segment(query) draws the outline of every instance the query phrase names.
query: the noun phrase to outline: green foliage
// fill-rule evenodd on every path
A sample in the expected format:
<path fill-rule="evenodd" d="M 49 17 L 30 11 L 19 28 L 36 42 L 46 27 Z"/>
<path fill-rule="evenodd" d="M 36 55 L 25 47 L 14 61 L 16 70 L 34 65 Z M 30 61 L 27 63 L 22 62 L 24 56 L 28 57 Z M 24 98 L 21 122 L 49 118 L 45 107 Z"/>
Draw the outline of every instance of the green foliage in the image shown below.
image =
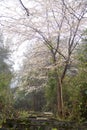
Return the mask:
<path fill-rule="evenodd" d="M 47 101 L 46 108 L 46 109 L 54 112 L 55 114 L 56 110 L 57 106 L 56 108 L 57 102 L 57 81 L 55 75 L 56 77 L 56 75 L 55 71 L 50 71 L 48 75 L 48 80 L 47 84 L 45 88 L 45 96 Z"/>
<path fill-rule="evenodd" d="M 87 120 L 87 29 L 85 32 L 85 39 L 83 39 L 79 52 L 80 55 L 78 56 L 79 58 L 78 57 L 79 61 L 79 70 L 80 84 L 80 106 L 81 118 L 82 116 L 83 120 Z"/>
<path fill-rule="evenodd" d="M 11 77 L 12 79 L 12 74 L 9 68 L 9 65 L 7 63 L 8 53 L 9 53 L 7 49 L 3 46 L 3 43 L 1 43 L 0 46 L 0 120 L 4 120 L 6 116 L 9 116 L 10 114 L 10 112 L 12 104 L 12 96 L 10 87 Z M 2 39 L 1 41 L 3 41 Z"/>
<path fill-rule="evenodd" d="M 77 120 L 82 121 L 87 120 L 87 43 L 83 43 L 85 44 L 81 44 L 79 50 L 77 52 L 77 57 L 76 57 L 78 62 L 77 63 L 78 71 L 76 75 L 74 76 L 67 76 L 63 85 L 63 90 L 64 102 L 66 107 L 65 108 L 65 116 L 66 116 L 71 119 L 73 120 Z"/>
<path fill-rule="evenodd" d="M 17 110 L 21 110 L 19 109 L 24 110 L 28 110 L 33 111 L 31 110 L 36 111 L 42 111 L 42 109 L 45 103 L 44 92 L 44 90 L 36 91 L 35 90 L 31 92 L 28 93 L 27 91 L 23 90 L 20 91 L 20 89 L 16 94 L 15 103 L 14 101 L 14 106 Z"/>
<path fill-rule="evenodd" d="M 65 81 L 63 85 L 63 92 L 64 106 L 64 114 L 66 119 L 73 120 L 79 120 L 80 118 L 79 107 L 79 103 L 80 105 L 79 100 L 80 88 L 78 82 L 79 84 L 78 75 L 74 76 L 73 77 L 71 76 L 67 76 L 65 79 Z"/>
<path fill-rule="evenodd" d="M 29 115 L 28 111 L 24 110 L 20 110 L 18 113 L 18 117 L 22 119 L 28 117 L 29 117 Z"/>
<path fill-rule="evenodd" d="M 79 51 L 78 49 L 78 54 L 79 66 L 83 68 L 84 66 L 84 68 L 87 67 L 87 43 L 83 43 L 85 44 L 81 44 L 80 49 Z"/>

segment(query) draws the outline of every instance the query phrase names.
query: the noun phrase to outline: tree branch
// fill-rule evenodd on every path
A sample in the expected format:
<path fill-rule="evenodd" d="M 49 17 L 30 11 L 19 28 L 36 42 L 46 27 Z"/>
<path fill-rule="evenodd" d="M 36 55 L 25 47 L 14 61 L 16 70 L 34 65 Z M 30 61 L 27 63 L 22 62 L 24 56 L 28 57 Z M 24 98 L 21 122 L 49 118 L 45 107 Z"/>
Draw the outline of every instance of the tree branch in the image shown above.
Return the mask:
<path fill-rule="evenodd" d="M 42 32 L 36 28 L 35 28 L 31 26 L 29 26 L 29 27 L 39 34 L 43 39 L 44 40 L 44 44 L 49 48 L 50 48 L 51 52 L 55 53 L 54 52 L 55 51 L 61 56 L 66 60 L 66 57 L 56 48 L 55 48 L 51 45 L 51 41 L 50 41 L 44 36 L 43 32 Z M 54 51 L 53 51 L 53 50 L 54 50 Z"/>
<path fill-rule="evenodd" d="M 23 0 L 19 0 L 19 1 L 21 5 L 24 9 L 26 12 L 26 13 L 28 17 L 30 13 L 29 12 L 28 8 L 26 8 L 22 1 Z"/>

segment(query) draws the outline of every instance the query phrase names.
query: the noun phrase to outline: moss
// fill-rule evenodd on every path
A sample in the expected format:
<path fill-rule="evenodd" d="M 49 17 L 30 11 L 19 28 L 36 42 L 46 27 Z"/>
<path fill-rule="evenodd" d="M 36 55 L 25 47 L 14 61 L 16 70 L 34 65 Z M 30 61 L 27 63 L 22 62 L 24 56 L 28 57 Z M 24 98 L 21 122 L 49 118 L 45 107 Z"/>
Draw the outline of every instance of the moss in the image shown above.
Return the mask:
<path fill-rule="evenodd" d="M 52 128 L 52 130 L 59 130 L 56 128 Z"/>

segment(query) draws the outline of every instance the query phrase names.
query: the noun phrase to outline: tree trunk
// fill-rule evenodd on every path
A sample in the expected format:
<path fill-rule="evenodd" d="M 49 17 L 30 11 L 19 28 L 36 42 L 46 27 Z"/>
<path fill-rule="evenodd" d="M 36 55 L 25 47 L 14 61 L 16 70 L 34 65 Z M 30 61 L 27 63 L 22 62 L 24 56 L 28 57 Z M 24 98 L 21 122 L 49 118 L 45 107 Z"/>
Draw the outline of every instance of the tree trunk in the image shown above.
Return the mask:
<path fill-rule="evenodd" d="M 61 119 L 63 116 L 63 99 L 62 90 L 62 86 L 61 79 L 58 78 L 57 91 L 57 101 L 58 111 L 58 115 Z"/>
<path fill-rule="evenodd" d="M 55 76 L 57 81 L 57 112 L 58 112 L 58 115 L 61 118 L 63 117 L 64 114 L 63 114 L 63 94 L 62 94 L 62 81 L 63 81 L 63 79 L 59 77 L 58 73 L 57 73 L 57 68 L 55 67 Z M 54 53 L 52 53 L 53 54 L 53 62 L 56 67 L 56 55 Z M 66 74 L 64 73 L 64 74 Z M 65 75 L 64 75 L 65 76 Z M 63 78 L 64 78 L 64 77 Z M 61 80 L 62 79 L 62 80 Z"/>

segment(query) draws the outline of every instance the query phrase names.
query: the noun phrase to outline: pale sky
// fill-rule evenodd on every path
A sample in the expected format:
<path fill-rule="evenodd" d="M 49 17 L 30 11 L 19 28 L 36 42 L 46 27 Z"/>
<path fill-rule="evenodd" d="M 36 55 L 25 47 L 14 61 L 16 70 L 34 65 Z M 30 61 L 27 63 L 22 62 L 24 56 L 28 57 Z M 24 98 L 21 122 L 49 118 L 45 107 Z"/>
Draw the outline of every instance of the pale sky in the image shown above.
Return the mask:
<path fill-rule="evenodd" d="M 1 1 L 0 2 L 0 17 L 1 17 L 0 21 L 2 24 L 3 25 L 4 23 L 3 29 L 5 29 L 4 32 L 6 39 L 5 41 L 7 45 L 7 40 L 10 39 L 11 39 L 12 44 L 14 44 L 14 45 L 10 47 L 13 51 L 14 50 L 12 53 L 12 57 L 14 64 L 13 66 L 15 71 L 18 70 L 19 70 L 20 66 L 21 67 L 24 54 L 25 53 L 27 44 L 30 44 L 31 46 L 31 41 L 22 42 L 23 43 L 21 45 L 17 45 L 18 42 L 21 42 L 21 40 L 20 37 L 16 36 L 16 34 L 12 34 L 8 31 L 10 30 L 6 30 L 5 26 L 7 26 L 8 25 L 5 25 L 6 20 L 9 21 L 8 23 L 12 21 L 13 23 L 14 19 L 18 19 L 24 17 L 22 18 L 26 17 L 25 11 L 19 2 L 19 0 L 3 0 Z M 34 8 L 35 4 L 35 0 L 22 0 L 22 1 L 26 7 L 30 9 L 30 8 Z M 39 3 L 37 3 L 36 7 L 40 6 L 39 5 Z"/>
<path fill-rule="evenodd" d="M 12 18 L 18 18 L 22 16 L 24 12 L 20 6 L 19 0 L 3 0 L 5 1 L 1 1 L 0 4 L 0 17 L 4 16 L 2 19 L 2 24 L 4 19 L 5 20 L 6 18 L 6 20 L 10 20 L 10 16 Z M 22 43 L 19 47 L 18 45 L 18 49 L 16 44 L 18 37 L 15 35 L 11 36 L 7 34 L 5 34 L 6 36 L 5 42 L 7 42 L 6 38 L 7 40 L 9 38 L 10 39 L 9 37 L 13 38 L 11 40 L 12 44 L 14 43 L 14 44 L 11 49 L 15 51 L 12 52 L 12 59 L 14 63 L 13 68 L 14 66 L 15 71 L 18 70 L 20 69 L 18 68 L 22 65 L 22 61 L 24 53 L 26 49 L 27 42 L 25 43 L 26 42 Z M 28 3 L 28 0 L 27 0 L 22 1 L 26 4 L 27 1 Z"/>

